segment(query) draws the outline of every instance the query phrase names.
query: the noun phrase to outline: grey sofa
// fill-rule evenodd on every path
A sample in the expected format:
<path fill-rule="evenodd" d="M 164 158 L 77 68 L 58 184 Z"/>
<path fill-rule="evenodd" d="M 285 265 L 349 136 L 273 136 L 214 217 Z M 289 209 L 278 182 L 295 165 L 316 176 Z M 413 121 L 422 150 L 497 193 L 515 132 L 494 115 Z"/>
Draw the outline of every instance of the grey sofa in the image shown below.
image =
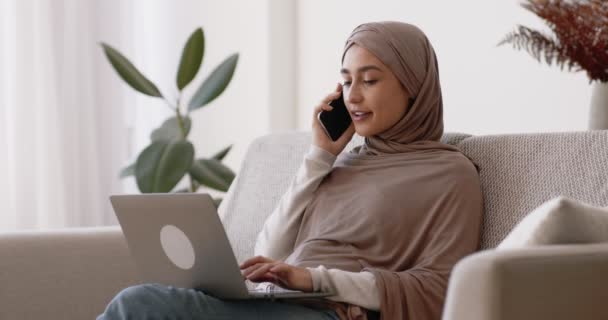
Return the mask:
<path fill-rule="evenodd" d="M 443 320 L 515 320 L 608 319 L 608 244 L 569 244 L 504 251 L 492 250 L 525 215 L 543 202 L 561 194 L 595 205 L 608 206 L 608 131 L 479 136 L 450 133 L 443 136 L 444 141 L 458 146 L 479 166 L 485 209 L 480 251 L 463 259 L 452 272 L 443 316 Z M 53 231 L 15 232 L 0 234 L 0 319 L 93 319 L 120 289 L 140 282 L 120 229 L 115 227 L 65 229 Z M 295 173 L 310 142 L 309 133 L 293 132 L 262 137 L 251 143 L 243 164 L 220 209 L 220 214 L 239 261 L 251 256 L 256 235 Z M 351 145 L 359 143 L 361 139 L 354 139 Z"/>

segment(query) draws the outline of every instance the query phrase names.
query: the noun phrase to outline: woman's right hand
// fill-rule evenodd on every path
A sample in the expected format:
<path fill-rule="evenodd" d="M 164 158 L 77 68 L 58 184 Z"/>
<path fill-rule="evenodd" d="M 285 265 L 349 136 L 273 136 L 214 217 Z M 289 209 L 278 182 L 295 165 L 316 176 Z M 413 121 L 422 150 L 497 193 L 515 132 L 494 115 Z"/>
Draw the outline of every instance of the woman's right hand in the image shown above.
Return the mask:
<path fill-rule="evenodd" d="M 342 90 L 342 85 L 337 84 L 336 90 L 325 97 L 315 109 L 314 108 L 312 123 L 312 144 L 329 152 L 336 156 L 339 155 L 350 141 L 355 132 L 354 126 L 352 123 L 337 141 L 333 141 L 325 132 L 318 118 L 318 114 L 322 111 L 330 111 L 334 108 L 328 104 L 333 100 L 339 98 Z"/>
<path fill-rule="evenodd" d="M 273 260 L 262 256 L 257 256 L 243 262 L 240 266 L 243 276 L 247 279 L 254 282 L 271 282 L 288 289 L 299 290 L 305 292 L 313 292 L 313 284 L 311 272 L 306 268 L 293 266 L 277 260 Z"/>

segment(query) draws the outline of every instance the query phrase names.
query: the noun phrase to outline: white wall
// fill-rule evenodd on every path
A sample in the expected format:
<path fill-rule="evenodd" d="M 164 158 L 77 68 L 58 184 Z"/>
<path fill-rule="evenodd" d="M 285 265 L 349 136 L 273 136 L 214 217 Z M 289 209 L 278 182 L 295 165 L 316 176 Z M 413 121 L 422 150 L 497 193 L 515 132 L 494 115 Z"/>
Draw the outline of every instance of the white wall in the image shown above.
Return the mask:
<path fill-rule="evenodd" d="M 205 33 L 205 54 L 202 67 L 193 85 L 188 88 L 185 95 L 190 96 L 215 67 L 231 54 L 235 52 L 239 52 L 239 60 L 233 79 L 223 94 L 210 104 L 192 113 L 193 126 L 190 138 L 195 145 L 197 156 L 209 156 L 230 144 L 234 144 L 234 148 L 225 160 L 228 165 L 237 171 L 247 146 L 252 139 L 266 133 L 269 127 L 268 58 L 268 1 L 240 1 L 236 0 L 218 1 L 198 1 L 182 0 L 183 6 L 178 5 L 171 19 L 180 24 L 180 28 L 170 35 L 175 39 L 173 44 L 168 46 L 175 52 L 173 70 L 175 70 L 181 53 L 181 47 L 190 33 L 196 26 L 203 26 Z M 167 6 L 175 7 L 174 3 L 166 1 Z"/>
<path fill-rule="evenodd" d="M 573 74 L 538 63 L 525 52 L 515 50 L 508 46 L 495 47 L 497 43 L 519 23 L 536 28 L 547 29 L 540 19 L 519 6 L 520 1 L 477 0 L 467 1 L 423 1 L 388 0 L 376 1 L 350 0 L 307 0 L 298 2 L 298 98 L 297 111 L 299 128 L 309 128 L 310 115 L 315 104 L 331 90 L 339 79 L 340 57 L 344 43 L 353 28 L 362 23 L 370 21 L 395 20 L 412 23 L 418 26 L 427 34 L 437 53 L 444 101 L 446 131 L 457 131 L 475 134 L 582 130 L 586 128 L 591 88 L 584 73 Z"/>

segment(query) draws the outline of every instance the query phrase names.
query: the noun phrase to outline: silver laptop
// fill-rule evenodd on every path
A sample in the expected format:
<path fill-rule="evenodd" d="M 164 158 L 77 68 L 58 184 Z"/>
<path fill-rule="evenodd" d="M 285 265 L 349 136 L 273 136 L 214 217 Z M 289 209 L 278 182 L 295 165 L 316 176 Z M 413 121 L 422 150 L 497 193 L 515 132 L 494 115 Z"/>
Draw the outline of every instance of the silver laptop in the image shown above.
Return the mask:
<path fill-rule="evenodd" d="M 192 193 L 164 194 L 112 195 L 110 199 L 126 239 L 130 251 L 140 272 L 143 281 L 150 283 L 158 283 L 176 287 L 197 289 L 213 296 L 224 299 L 274 299 L 324 297 L 332 293 L 308 293 L 286 289 L 270 283 L 255 283 L 244 280 L 232 249 L 212 199 L 208 194 Z"/>

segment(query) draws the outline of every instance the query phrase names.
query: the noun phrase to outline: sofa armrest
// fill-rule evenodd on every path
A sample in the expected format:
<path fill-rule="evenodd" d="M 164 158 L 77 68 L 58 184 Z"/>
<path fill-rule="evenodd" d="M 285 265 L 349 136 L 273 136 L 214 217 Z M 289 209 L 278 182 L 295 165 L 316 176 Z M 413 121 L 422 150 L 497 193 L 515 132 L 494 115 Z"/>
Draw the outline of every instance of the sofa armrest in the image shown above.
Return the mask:
<path fill-rule="evenodd" d="M 122 289 L 138 282 L 134 263 L 131 258 L 120 227 L 99 227 L 97 228 L 78 228 L 47 231 L 25 231 L 5 233 L 0 233 L 0 319 L 93 319 L 102 312 L 112 297 Z"/>
<path fill-rule="evenodd" d="M 490 250 L 477 253 L 465 258 L 455 266 L 450 279 L 444 312 L 442 320 L 501 320 L 514 319 L 523 320 L 608 319 L 608 243 L 588 244 L 549 246 L 498 251 Z"/>

